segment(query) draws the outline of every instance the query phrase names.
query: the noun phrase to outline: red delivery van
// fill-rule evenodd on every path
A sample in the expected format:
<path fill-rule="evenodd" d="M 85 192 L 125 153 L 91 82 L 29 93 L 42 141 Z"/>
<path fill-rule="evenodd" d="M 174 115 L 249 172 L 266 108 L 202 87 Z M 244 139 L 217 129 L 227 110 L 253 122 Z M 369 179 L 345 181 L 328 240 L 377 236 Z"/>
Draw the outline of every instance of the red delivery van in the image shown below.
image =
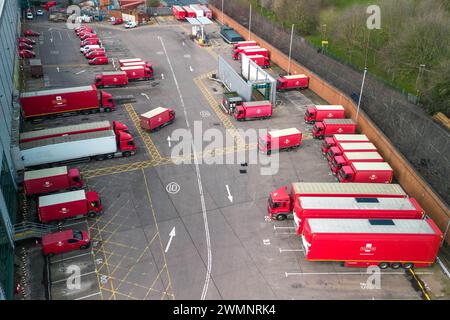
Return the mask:
<path fill-rule="evenodd" d="M 46 256 L 51 257 L 55 255 L 72 251 L 77 250 L 82 250 L 86 249 L 90 247 L 90 239 L 86 231 L 73 230 L 69 230 L 61 231 L 49 234 L 44 235 L 41 240 L 43 254 Z"/>
<path fill-rule="evenodd" d="M 88 61 L 89 65 L 104 65 L 109 63 L 108 57 L 106 56 L 98 56 Z"/>
<path fill-rule="evenodd" d="M 387 162 L 353 162 L 348 166 L 344 166 L 339 170 L 339 174 L 337 176 L 338 181 L 343 182 L 352 182 L 375 183 L 391 183 L 394 175 L 393 169 L 391 167 Z"/>
<path fill-rule="evenodd" d="M 301 131 L 296 128 L 288 128 L 290 129 L 274 130 L 268 132 L 267 136 L 260 136 L 258 143 L 258 147 L 261 152 L 270 155 L 274 149 L 275 151 L 284 150 L 291 150 L 300 147 L 302 139 L 302 135 Z"/>
<path fill-rule="evenodd" d="M 232 50 L 236 50 L 239 47 L 254 46 L 258 46 L 256 41 L 250 40 L 248 41 L 240 41 L 236 43 L 233 44 Z"/>
<path fill-rule="evenodd" d="M 322 152 L 325 156 L 326 155 L 329 149 L 337 144 L 337 142 L 370 142 L 366 135 L 362 134 L 336 134 L 331 137 L 326 137 L 323 142 L 322 145 Z"/>
<path fill-rule="evenodd" d="M 44 223 L 63 220 L 69 218 L 80 216 L 85 216 L 94 217 L 102 212 L 102 206 L 97 192 L 93 191 L 78 190 L 69 192 L 52 194 L 51 195 L 41 196 L 38 199 L 38 213 L 40 221 Z"/>
<path fill-rule="evenodd" d="M 246 56 L 251 60 L 254 61 L 257 65 L 263 68 L 267 68 L 270 67 L 270 60 L 266 57 L 262 55 L 248 55 L 250 56 Z"/>
<path fill-rule="evenodd" d="M 123 71 L 113 71 L 111 72 L 102 72 L 102 73 L 95 76 L 95 84 L 97 88 L 110 87 L 122 87 L 127 85 L 128 84 L 128 80 L 127 73 Z"/>
<path fill-rule="evenodd" d="M 235 119 L 241 121 L 245 120 L 264 119 L 269 119 L 272 115 L 272 105 L 270 101 L 252 101 L 250 102 L 244 102 L 240 105 L 236 106 L 234 113 Z"/>
<path fill-rule="evenodd" d="M 244 47 L 238 57 L 239 60 L 241 60 L 241 55 L 243 54 L 247 56 L 261 55 L 267 58 L 269 58 L 268 53 L 269 55 L 269 51 L 267 49 L 263 48 L 257 48 L 257 49 L 250 47 Z"/>
<path fill-rule="evenodd" d="M 325 119 L 345 119 L 345 108 L 341 105 L 314 105 L 316 106 L 311 106 L 307 108 L 304 118 L 305 118 L 305 122 L 309 124 L 313 124 L 317 121 L 322 121 Z"/>
<path fill-rule="evenodd" d="M 391 268 L 396 269 L 402 268 L 407 269 L 430 266 L 435 262 L 443 236 L 436 224 L 430 219 L 419 220 L 401 219 L 307 219 L 302 233 L 301 240 L 306 259 L 310 261 L 331 261 L 344 262 L 345 267 L 360 267 L 377 266 L 381 269 Z"/>
<path fill-rule="evenodd" d="M 196 13 L 193 9 L 188 6 L 184 6 L 182 7 L 186 13 L 186 18 L 196 18 Z"/>
<path fill-rule="evenodd" d="M 332 160 L 330 164 L 332 173 L 336 175 L 343 166 L 347 166 L 354 162 L 384 162 L 383 157 L 377 152 L 345 152 L 341 155 L 335 156 Z"/>
<path fill-rule="evenodd" d="M 314 138 L 323 139 L 324 137 L 331 136 L 335 134 L 355 134 L 357 125 L 353 120 L 349 119 L 325 119 L 321 122 L 316 122 L 312 129 L 312 131 Z"/>
<path fill-rule="evenodd" d="M 69 169 L 65 166 L 57 167 L 45 169 L 29 171 L 25 171 L 23 185 L 26 195 L 29 196 L 49 193 L 61 190 L 76 190 L 84 187 L 84 182 L 81 177 L 79 169 L 75 168 Z"/>
<path fill-rule="evenodd" d="M 131 67 L 121 67 L 120 70 L 126 72 L 129 81 L 145 80 L 149 80 L 153 79 L 153 71 L 148 68 L 143 67 L 145 66 L 135 66 Z"/>
<path fill-rule="evenodd" d="M 159 107 L 140 115 L 140 125 L 144 130 L 154 131 L 158 130 L 163 127 L 170 124 L 174 122 L 175 116 L 175 111 L 169 108 Z"/>
<path fill-rule="evenodd" d="M 258 49 L 262 48 L 258 45 L 253 45 L 251 46 L 246 45 L 242 46 L 239 46 L 232 50 L 232 56 L 234 60 L 238 60 L 240 55 L 244 49 Z"/>
<path fill-rule="evenodd" d="M 184 20 L 186 17 L 186 11 L 180 6 L 174 5 L 172 8 L 172 12 L 174 17 L 178 20 Z"/>
<path fill-rule="evenodd" d="M 331 163 L 332 159 L 336 156 L 342 155 L 344 151 L 345 152 L 362 152 L 377 151 L 376 146 L 369 142 L 348 142 L 350 143 L 344 142 L 338 142 L 337 145 L 330 148 L 326 156 L 328 162 Z"/>
<path fill-rule="evenodd" d="M 309 77 L 303 74 L 297 74 L 295 75 L 286 75 L 279 78 L 278 77 L 277 84 L 277 90 L 279 91 L 283 91 L 291 89 L 305 89 L 309 87 Z"/>

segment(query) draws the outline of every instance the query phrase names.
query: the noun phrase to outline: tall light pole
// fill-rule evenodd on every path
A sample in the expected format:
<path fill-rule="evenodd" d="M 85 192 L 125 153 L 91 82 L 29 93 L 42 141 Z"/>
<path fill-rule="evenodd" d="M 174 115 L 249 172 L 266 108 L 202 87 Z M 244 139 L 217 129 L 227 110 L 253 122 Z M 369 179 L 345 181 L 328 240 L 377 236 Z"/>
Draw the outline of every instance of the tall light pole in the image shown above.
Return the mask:
<path fill-rule="evenodd" d="M 221 8 L 222 14 L 221 13 L 222 18 L 222 26 L 224 23 L 224 0 L 222 0 L 222 10 Z"/>
<path fill-rule="evenodd" d="M 294 24 L 292 24 L 291 33 L 290 41 L 289 52 L 289 57 L 288 68 L 287 72 L 289 76 L 290 73 L 291 61 L 291 56 L 293 40 L 294 28 Z"/>
<path fill-rule="evenodd" d="M 419 81 L 425 70 L 426 65 L 425 64 L 421 64 L 419 67 L 419 70 L 418 75 L 416 81 L 416 88 L 417 96 L 419 96 Z"/>
<path fill-rule="evenodd" d="M 252 5 L 250 4 L 249 20 L 249 36 L 248 40 L 251 40 L 251 31 L 252 15 Z"/>
<path fill-rule="evenodd" d="M 365 81 L 366 76 L 367 72 L 367 65 L 364 70 L 364 73 L 361 88 L 359 97 L 358 101 L 356 117 L 355 122 L 357 122 L 359 114 L 360 106 L 363 92 Z"/>

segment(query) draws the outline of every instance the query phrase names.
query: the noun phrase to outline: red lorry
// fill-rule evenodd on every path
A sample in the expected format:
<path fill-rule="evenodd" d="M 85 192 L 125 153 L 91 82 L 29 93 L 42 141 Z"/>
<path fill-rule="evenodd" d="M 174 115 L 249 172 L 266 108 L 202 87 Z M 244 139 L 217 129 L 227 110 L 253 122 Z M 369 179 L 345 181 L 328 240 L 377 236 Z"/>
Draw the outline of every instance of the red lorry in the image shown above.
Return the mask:
<path fill-rule="evenodd" d="M 40 221 L 44 223 L 63 220 L 70 218 L 81 216 L 85 216 L 94 217 L 102 213 L 102 206 L 98 193 L 94 191 L 76 190 L 78 191 L 73 191 L 42 196 L 38 197 L 38 213 Z"/>
<path fill-rule="evenodd" d="M 384 162 L 383 157 L 377 152 L 344 152 L 344 153 L 333 158 L 330 164 L 332 173 L 336 175 L 343 166 L 347 166 L 354 162 Z"/>
<path fill-rule="evenodd" d="M 406 198 L 408 196 L 399 184 L 388 184 L 356 183 L 348 184 L 311 182 L 295 182 L 290 185 L 292 186 L 289 194 L 286 185 L 270 193 L 268 201 L 268 213 L 272 219 L 280 220 L 284 220 L 289 217 L 292 217 L 294 205 L 300 196 L 313 197 L 342 197 L 379 198 Z"/>
<path fill-rule="evenodd" d="M 47 129 L 35 130 L 21 133 L 19 137 L 20 143 L 23 143 L 38 140 L 47 139 L 55 137 L 72 135 L 98 131 L 113 130 L 117 134 L 120 132 L 124 132 L 129 133 L 127 126 L 121 122 L 117 121 L 106 121 L 102 121 L 92 122 L 75 125 L 64 126 Z"/>
<path fill-rule="evenodd" d="M 258 46 L 257 42 L 252 40 L 248 40 L 250 41 L 240 41 L 236 43 L 234 43 L 232 49 L 233 51 L 239 47 L 252 46 Z"/>
<path fill-rule="evenodd" d="M 328 162 L 331 163 L 334 157 L 341 155 L 345 152 L 364 152 L 377 151 L 376 146 L 369 142 L 348 142 L 350 143 L 344 142 L 338 142 L 337 144 L 329 149 L 326 156 Z"/>
<path fill-rule="evenodd" d="M 307 197 L 299 196 L 294 205 L 293 213 L 294 221 L 299 236 L 302 232 L 306 218 L 325 218 L 348 219 L 355 218 L 378 219 L 422 219 L 424 216 L 424 211 L 419 204 L 414 198 L 372 198 L 350 197 Z"/>
<path fill-rule="evenodd" d="M 30 196 L 49 193 L 61 190 L 76 190 L 84 187 L 84 182 L 82 179 L 80 172 L 77 168 L 68 169 L 65 165 L 61 167 L 57 167 L 30 171 L 25 171 L 23 185 L 26 196 Z"/>
<path fill-rule="evenodd" d="M 126 72 L 124 71 L 114 71 L 110 72 L 102 72 L 101 74 L 97 74 L 95 77 L 95 85 L 97 88 L 110 87 L 122 87 L 127 85 L 128 83 L 128 77 Z"/>
<path fill-rule="evenodd" d="M 387 162 L 354 162 L 347 166 L 343 166 L 339 171 L 339 173 L 337 176 L 338 181 L 343 183 L 352 182 L 377 183 L 391 183 L 394 175 L 393 169 L 391 167 Z"/>
<path fill-rule="evenodd" d="M 153 71 L 148 68 L 146 68 L 142 66 L 135 66 L 131 67 L 121 67 L 120 70 L 126 72 L 129 81 L 145 80 L 149 80 L 153 79 Z"/>
<path fill-rule="evenodd" d="M 51 257 L 55 255 L 72 251 L 77 250 L 82 250 L 90 248 L 90 239 L 88 234 L 86 231 L 72 230 L 65 230 L 61 231 L 44 235 L 41 240 L 42 247 L 42 251 L 45 256 Z"/>
<path fill-rule="evenodd" d="M 283 91 L 293 89 L 307 89 L 309 86 L 309 77 L 303 74 L 297 74 L 293 75 L 289 75 L 281 76 L 281 77 L 277 79 L 277 85 L 276 87 L 278 91 Z"/>
<path fill-rule="evenodd" d="M 252 101 L 250 102 L 244 102 L 240 105 L 236 106 L 234 113 L 234 118 L 239 121 L 247 120 L 264 119 L 269 119 L 272 115 L 272 105 L 270 101 Z"/>
<path fill-rule="evenodd" d="M 170 124 L 174 122 L 175 116 L 175 111 L 169 108 L 158 107 L 145 113 L 140 115 L 140 125 L 143 129 L 151 131 L 155 131 L 165 126 Z"/>
<path fill-rule="evenodd" d="M 186 18 L 196 18 L 196 13 L 191 7 L 187 6 L 184 6 L 182 7 L 186 13 Z"/>
<path fill-rule="evenodd" d="M 91 112 L 102 111 L 109 112 L 115 109 L 115 104 L 111 94 L 99 90 L 93 85 L 88 86 L 76 87 L 69 88 L 46 90 L 31 92 L 25 92 L 20 95 L 20 101 L 24 118 L 27 119 L 38 117 L 53 116 L 64 113 L 73 112 Z"/>
<path fill-rule="evenodd" d="M 186 11 L 180 6 L 175 5 L 173 6 L 172 7 L 172 12 L 174 17 L 178 20 L 185 20 L 186 16 Z"/>
<path fill-rule="evenodd" d="M 269 52 L 267 49 L 263 48 L 244 47 L 238 56 L 238 59 L 241 60 L 242 55 L 250 56 L 261 55 L 267 58 L 268 60 L 269 56 Z"/>
<path fill-rule="evenodd" d="M 345 108 L 341 105 L 316 105 L 314 106 L 307 107 L 307 109 L 304 116 L 305 122 L 309 124 L 313 124 L 317 121 L 322 121 L 325 119 L 345 119 Z"/>
<path fill-rule="evenodd" d="M 370 142 L 366 135 L 362 134 L 336 134 L 331 137 L 326 137 L 323 142 L 322 145 L 322 152 L 325 156 L 327 154 L 329 149 L 334 146 L 339 142 Z"/>
<path fill-rule="evenodd" d="M 254 61 L 257 65 L 263 68 L 267 68 L 270 67 L 270 62 L 269 58 L 266 57 L 262 55 L 248 55 L 250 56 L 246 56 L 251 60 Z"/>
<path fill-rule="evenodd" d="M 140 62 L 135 62 L 125 63 L 121 64 L 121 67 L 127 67 L 142 66 L 147 68 L 153 71 L 153 68 L 151 64 L 147 61 L 138 61 Z"/>
<path fill-rule="evenodd" d="M 274 130 L 268 132 L 267 136 L 259 136 L 258 147 L 261 152 L 270 155 L 272 151 L 291 150 L 300 147 L 302 140 L 302 135 L 301 131 L 296 128 L 288 128 L 290 129 Z"/>
<path fill-rule="evenodd" d="M 315 139 L 322 139 L 325 137 L 331 136 L 335 134 L 355 134 L 357 125 L 353 120 L 349 119 L 325 119 L 321 122 L 316 122 L 312 129 L 312 133 Z"/>
<path fill-rule="evenodd" d="M 232 56 L 234 60 L 238 60 L 240 55 L 244 49 L 260 49 L 262 48 L 258 45 L 246 45 L 242 46 L 239 46 L 233 49 L 232 52 Z"/>
<path fill-rule="evenodd" d="M 306 259 L 310 261 L 331 261 L 344 262 L 345 267 L 360 267 L 377 266 L 381 269 L 391 268 L 398 269 L 402 267 L 406 269 L 431 266 L 435 261 L 439 250 L 443 235 L 435 223 L 430 219 L 419 220 L 405 219 L 307 219 L 301 238 Z"/>

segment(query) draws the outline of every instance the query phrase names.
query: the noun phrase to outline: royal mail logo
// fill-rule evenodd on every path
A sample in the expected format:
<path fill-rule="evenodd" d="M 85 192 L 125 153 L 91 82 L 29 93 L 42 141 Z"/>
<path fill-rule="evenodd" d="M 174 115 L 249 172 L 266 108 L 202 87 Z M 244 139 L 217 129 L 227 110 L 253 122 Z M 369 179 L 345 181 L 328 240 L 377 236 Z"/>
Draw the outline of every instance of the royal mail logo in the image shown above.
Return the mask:
<path fill-rule="evenodd" d="M 376 251 L 376 247 L 374 247 L 371 243 L 367 243 L 364 247 L 360 247 L 360 251 L 364 253 L 374 253 Z"/>
<path fill-rule="evenodd" d="M 330 112 L 328 115 L 329 118 L 332 118 L 333 116 L 332 112 L 331 114 Z"/>
<path fill-rule="evenodd" d="M 51 101 L 54 102 L 52 103 L 58 105 L 62 105 L 67 103 L 67 99 L 64 99 L 60 96 L 58 96 L 54 99 L 56 100 Z"/>
<path fill-rule="evenodd" d="M 288 139 L 287 138 L 284 142 L 286 143 L 284 144 L 287 144 L 291 141 Z"/>
<path fill-rule="evenodd" d="M 119 80 L 117 78 L 113 78 L 113 82 L 117 82 Z"/>
<path fill-rule="evenodd" d="M 260 108 L 259 110 L 258 108 L 256 111 L 257 114 L 260 114 L 261 112 Z"/>
<path fill-rule="evenodd" d="M 340 128 L 336 131 L 340 133 L 344 130 L 341 128 Z"/>
<path fill-rule="evenodd" d="M 62 208 L 60 211 L 61 214 L 66 214 L 70 212 L 71 211 L 67 208 Z"/>
<path fill-rule="evenodd" d="M 298 85 L 301 83 L 297 80 L 295 84 Z"/>
<path fill-rule="evenodd" d="M 46 181 L 45 183 L 44 181 L 43 187 L 48 188 L 52 186 L 53 185 L 50 181 Z"/>
<path fill-rule="evenodd" d="M 158 120 L 158 122 L 162 122 L 162 117 L 159 117 Z"/>
<path fill-rule="evenodd" d="M 373 181 L 377 179 L 378 177 L 374 174 L 370 176 L 369 179 Z"/>

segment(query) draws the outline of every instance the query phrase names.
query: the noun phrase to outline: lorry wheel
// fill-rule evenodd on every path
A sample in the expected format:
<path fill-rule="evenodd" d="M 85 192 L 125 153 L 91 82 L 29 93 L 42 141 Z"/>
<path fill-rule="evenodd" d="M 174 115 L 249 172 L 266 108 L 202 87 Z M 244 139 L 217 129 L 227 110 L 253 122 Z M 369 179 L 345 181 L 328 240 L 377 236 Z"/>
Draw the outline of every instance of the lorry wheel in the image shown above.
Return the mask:
<path fill-rule="evenodd" d="M 412 263 L 404 263 L 403 266 L 404 269 L 408 270 L 413 268 L 414 266 L 414 264 Z"/>
<path fill-rule="evenodd" d="M 389 266 L 393 269 L 399 269 L 401 267 L 401 263 L 391 263 L 391 266 Z"/>
<path fill-rule="evenodd" d="M 107 107 L 106 109 L 105 107 L 105 112 L 109 113 L 110 111 L 111 113 L 111 108 Z"/>
<path fill-rule="evenodd" d="M 84 250 L 88 248 L 89 247 L 85 245 L 81 245 L 83 246 L 80 246 L 80 250 Z"/>
<path fill-rule="evenodd" d="M 389 263 L 385 262 L 381 262 L 379 265 L 379 268 L 382 269 L 387 269 L 389 267 Z"/>
<path fill-rule="evenodd" d="M 96 217 L 97 213 L 93 211 L 92 211 L 88 213 L 88 217 L 92 218 L 95 217 Z"/>
<path fill-rule="evenodd" d="M 271 151 L 267 151 L 267 155 L 271 155 Z"/>
<path fill-rule="evenodd" d="M 55 254 L 53 253 L 48 253 L 47 256 L 49 258 L 53 257 Z"/>
<path fill-rule="evenodd" d="M 277 220 L 280 221 L 286 220 L 287 216 L 283 214 L 278 214 L 276 217 Z"/>
<path fill-rule="evenodd" d="M 98 155 L 100 156 L 96 156 L 96 161 L 103 161 L 104 160 L 104 156 L 102 155 Z"/>
<path fill-rule="evenodd" d="M 68 189 L 71 191 L 75 191 L 79 189 L 80 188 L 78 188 L 74 186 L 73 186 Z"/>
<path fill-rule="evenodd" d="M 132 156 L 130 155 L 132 154 L 128 151 L 127 151 L 123 153 L 123 156 L 126 157 Z"/>
<path fill-rule="evenodd" d="M 113 154 L 109 154 L 107 155 L 106 156 L 107 159 L 111 159 L 115 156 Z"/>

